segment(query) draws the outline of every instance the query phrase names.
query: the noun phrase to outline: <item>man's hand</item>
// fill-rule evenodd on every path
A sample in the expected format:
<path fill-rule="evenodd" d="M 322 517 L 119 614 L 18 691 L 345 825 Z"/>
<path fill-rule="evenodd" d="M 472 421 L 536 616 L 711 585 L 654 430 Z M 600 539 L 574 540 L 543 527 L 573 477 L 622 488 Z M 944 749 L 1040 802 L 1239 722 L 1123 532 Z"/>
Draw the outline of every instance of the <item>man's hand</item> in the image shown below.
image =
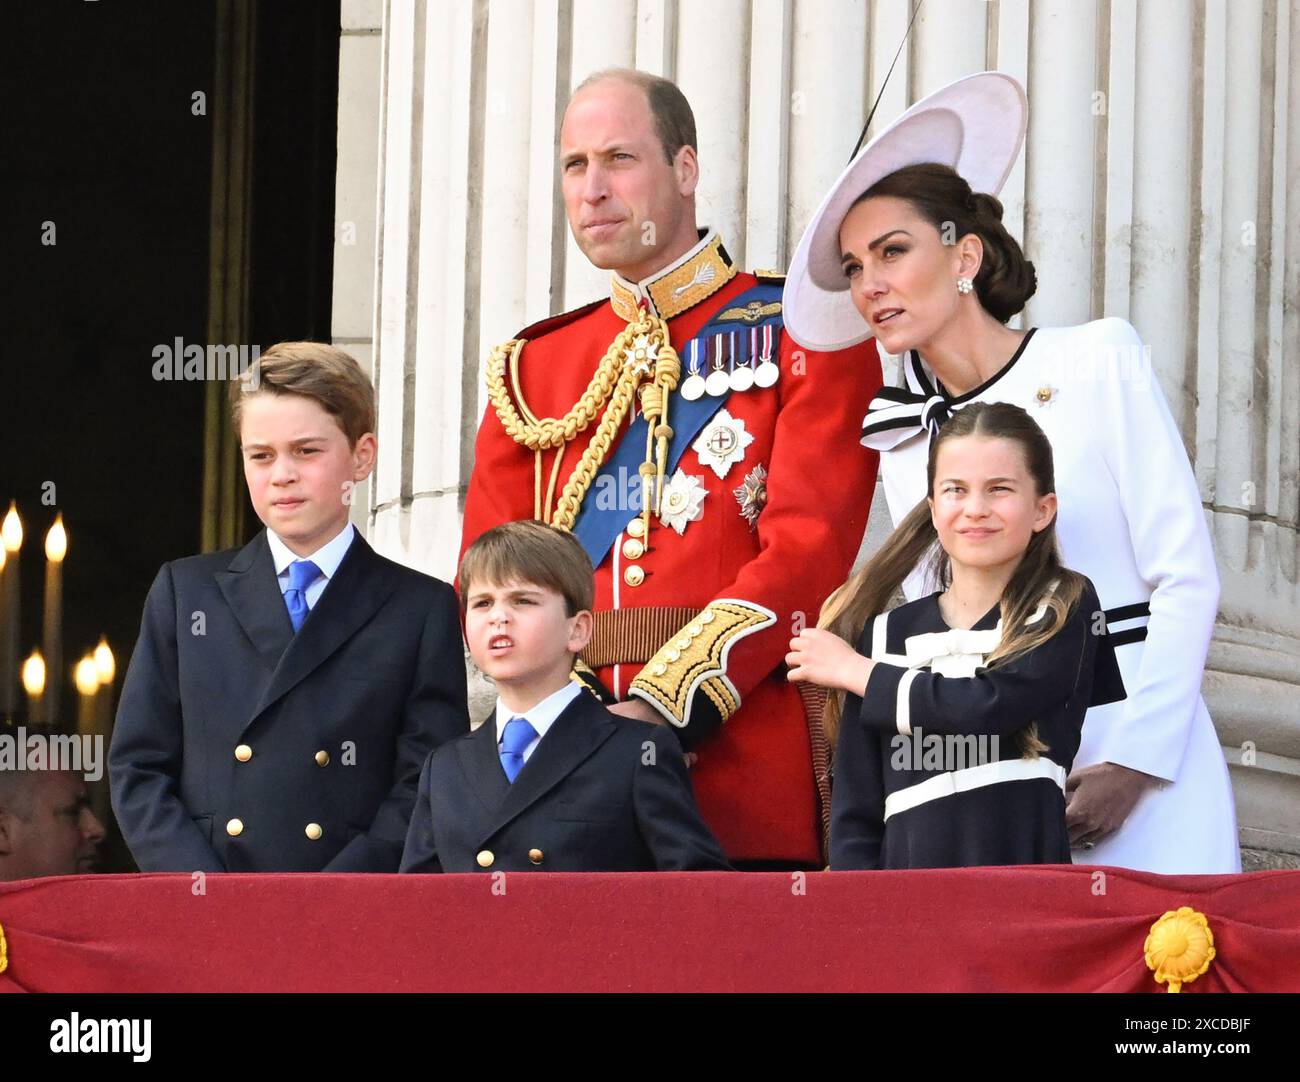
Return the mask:
<path fill-rule="evenodd" d="M 1115 763 L 1105 762 L 1072 771 L 1066 782 L 1067 807 L 1066 816 L 1070 842 L 1075 846 L 1091 847 L 1120 828 L 1144 792 L 1159 780 L 1152 776 Z"/>
<path fill-rule="evenodd" d="M 639 699 L 630 699 L 613 704 L 608 707 L 611 712 L 634 719 L 657 724 L 665 724 L 664 718 L 645 702 Z"/>
<path fill-rule="evenodd" d="M 813 628 L 806 628 L 790 641 L 790 650 L 785 659 L 790 669 L 788 680 L 795 682 L 807 681 L 831 689 L 841 689 L 862 696 L 865 690 L 874 662 L 860 654 L 841 638 L 828 630 Z"/>

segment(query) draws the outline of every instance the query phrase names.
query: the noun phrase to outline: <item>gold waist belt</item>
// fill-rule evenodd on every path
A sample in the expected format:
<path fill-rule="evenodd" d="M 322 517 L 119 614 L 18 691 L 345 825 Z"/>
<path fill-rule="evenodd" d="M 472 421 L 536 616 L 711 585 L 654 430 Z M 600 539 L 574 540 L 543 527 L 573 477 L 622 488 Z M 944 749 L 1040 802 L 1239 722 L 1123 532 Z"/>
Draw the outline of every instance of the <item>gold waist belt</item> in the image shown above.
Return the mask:
<path fill-rule="evenodd" d="M 685 607 L 641 607 L 593 612 L 593 634 L 587 647 L 580 656 L 585 663 L 594 670 L 617 664 L 643 664 L 650 660 L 664 644 L 699 614 L 701 610 Z"/>

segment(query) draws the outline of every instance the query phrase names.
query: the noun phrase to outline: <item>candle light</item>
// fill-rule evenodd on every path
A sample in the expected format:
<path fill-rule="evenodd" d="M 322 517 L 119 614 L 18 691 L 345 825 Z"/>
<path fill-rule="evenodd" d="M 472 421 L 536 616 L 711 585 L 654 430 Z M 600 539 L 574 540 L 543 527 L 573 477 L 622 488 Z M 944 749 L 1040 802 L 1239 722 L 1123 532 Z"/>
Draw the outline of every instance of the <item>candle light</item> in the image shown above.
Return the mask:
<path fill-rule="evenodd" d="M 113 687 L 115 676 L 115 658 L 106 640 L 106 636 L 102 636 L 93 654 L 101 690 L 96 701 L 99 705 L 99 721 L 96 731 L 105 737 L 110 733 L 113 717 Z"/>
<path fill-rule="evenodd" d="M 74 671 L 74 681 L 79 697 L 77 729 L 79 735 L 91 735 L 95 732 L 96 712 L 96 699 L 100 686 L 99 674 L 94 655 L 88 653 L 77 664 Z"/>
<path fill-rule="evenodd" d="M 0 708 L 10 714 L 15 708 L 17 703 L 18 659 L 18 643 L 20 635 L 20 592 L 19 553 L 23 538 L 22 521 L 12 500 L 10 507 L 0 526 L 0 535 L 6 555 L 4 570 L 3 607 L 0 611 Z"/>
<path fill-rule="evenodd" d="M 42 709 L 42 701 L 46 677 L 46 668 L 45 663 L 38 650 L 34 650 L 22 666 L 22 681 L 28 697 L 29 707 L 29 717 L 35 723 L 39 723 L 38 719 L 43 718 Z"/>
<path fill-rule="evenodd" d="M 59 722 L 61 703 L 63 660 L 62 637 L 62 566 L 67 550 L 67 536 L 60 513 L 47 533 L 45 541 L 46 566 L 43 627 L 43 649 L 48 672 L 54 675 L 45 697 L 46 723 L 52 727 Z"/>
<path fill-rule="evenodd" d="M 14 681 L 8 678 L 6 661 L 9 653 L 9 630 L 7 624 L 7 599 L 8 579 L 5 569 L 8 559 L 4 546 L 0 543 L 0 715 L 7 721 L 12 721 L 14 688 Z"/>

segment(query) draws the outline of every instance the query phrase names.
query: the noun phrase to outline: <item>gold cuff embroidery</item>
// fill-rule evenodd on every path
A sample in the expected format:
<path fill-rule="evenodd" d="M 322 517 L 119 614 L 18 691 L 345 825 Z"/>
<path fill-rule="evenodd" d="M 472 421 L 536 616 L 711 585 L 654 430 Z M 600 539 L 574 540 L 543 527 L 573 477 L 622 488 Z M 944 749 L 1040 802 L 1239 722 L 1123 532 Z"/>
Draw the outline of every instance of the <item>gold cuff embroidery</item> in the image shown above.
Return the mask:
<path fill-rule="evenodd" d="M 697 691 L 702 692 L 717 708 L 724 722 L 740 708 L 740 696 L 726 675 L 727 657 L 732 646 L 742 638 L 773 625 L 776 621 L 775 612 L 750 602 L 736 599 L 719 599 L 712 602 L 661 648 L 631 684 L 629 692 L 649 703 L 672 724 L 682 728 L 689 724 L 692 705 Z"/>

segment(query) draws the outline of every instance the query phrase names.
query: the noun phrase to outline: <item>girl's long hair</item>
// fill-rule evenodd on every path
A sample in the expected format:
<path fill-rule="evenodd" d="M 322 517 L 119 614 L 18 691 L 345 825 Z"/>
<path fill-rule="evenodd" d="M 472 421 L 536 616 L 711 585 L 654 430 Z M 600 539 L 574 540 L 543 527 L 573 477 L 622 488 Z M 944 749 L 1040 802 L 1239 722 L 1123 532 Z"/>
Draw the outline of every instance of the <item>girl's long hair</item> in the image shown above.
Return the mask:
<path fill-rule="evenodd" d="M 824 602 L 817 626 L 830 630 L 856 648 L 870 619 L 889 608 L 904 581 L 915 568 L 923 567 L 925 575 L 946 590 L 951 583 L 951 564 L 947 553 L 940 547 L 926 498 L 913 508 L 873 556 Z M 1033 535 L 1000 600 L 1003 633 L 1000 642 L 986 660 L 986 668 L 1007 663 L 1038 647 L 1061 629 L 1080 600 L 1085 578 L 1061 565 L 1054 520 Z M 927 493 L 933 497 L 938 452 L 945 442 L 968 436 L 1006 439 L 1020 446 L 1039 497 L 1055 491 L 1053 458 L 1049 440 L 1025 410 L 1012 404 L 975 402 L 962 407 L 945 423 L 930 443 L 927 470 Z M 823 719 L 828 741 L 833 749 L 843 706 L 843 692 L 829 694 Z M 1023 756 L 1034 758 L 1047 747 L 1037 738 L 1037 726 L 1033 722 L 1015 735 Z M 1026 621 L 1046 601 L 1047 610 L 1043 618 L 1027 628 Z"/>

